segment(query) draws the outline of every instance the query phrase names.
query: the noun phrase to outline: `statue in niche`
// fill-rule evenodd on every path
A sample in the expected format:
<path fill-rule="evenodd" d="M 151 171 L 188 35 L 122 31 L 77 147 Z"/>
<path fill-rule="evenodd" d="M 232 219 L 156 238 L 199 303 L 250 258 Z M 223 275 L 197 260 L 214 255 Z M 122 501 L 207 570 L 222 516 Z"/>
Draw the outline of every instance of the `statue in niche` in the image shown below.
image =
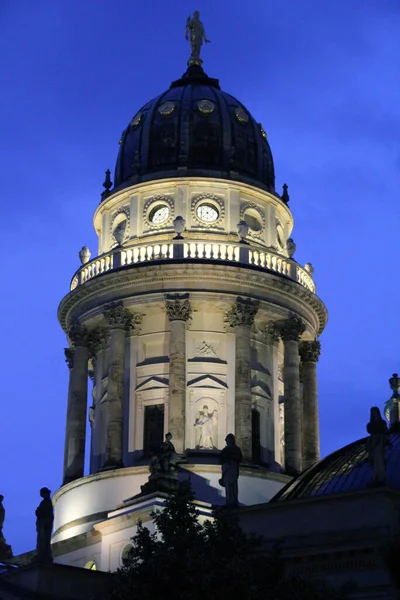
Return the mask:
<path fill-rule="evenodd" d="M 54 516 L 53 505 L 50 497 L 51 491 L 45 487 L 40 489 L 40 494 L 42 500 L 35 512 L 37 519 L 36 518 L 37 541 L 37 555 L 34 559 L 38 562 L 53 563 L 51 548 L 51 536 L 53 525 Z"/>
<path fill-rule="evenodd" d="M 203 410 L 197 413 L 194 427 L 199 430 L 199 437 L 197 445 L 198 449 L 204 449 L 211 450 L 217 447 L 217 426 L 218 414 L 217 410 L 210 412 L 207 405 L 203 405 Z"/>
<path fill-rule="evenodd" d="M 235 436 L 231 433 L 226 436 L 226 446 L 222 451 L 220 455 L 220 460 L 222 477 L 219 481 L 220 485 L 225 488 L 226 496 L 226 506 L 238 506 L 238 489 L 239 465 L 243 458 L 242 452 L 235 442 Z"/>
<path fill-rule="evenodd" d="M 158 455 L 152 458 L 150 465 L 150 473 L 153 475 L 160 473 L 170 474 L 176 471 L 176 469 L 179 458 L 175 451 L 175 448 L 171 441 L 173 436 L 169 431 L 165 436 L 165 441 L 161 444 L 160 449 Z"/>
<path fill-rule="evenodd" d="M 386 480 L 386 464 L 385 451 L 387 446 L 391 447 L 387 425 L 381 415 L 378 407 L 372 407 L 370 410 L 370 420 L 366 427 L 367 431 L 370 435 L 366 443 L 366 449 L 368 453 L 368 457 L 373 469 L 374 474 L 372 484 L 375 485 L 384 485 Z"/>

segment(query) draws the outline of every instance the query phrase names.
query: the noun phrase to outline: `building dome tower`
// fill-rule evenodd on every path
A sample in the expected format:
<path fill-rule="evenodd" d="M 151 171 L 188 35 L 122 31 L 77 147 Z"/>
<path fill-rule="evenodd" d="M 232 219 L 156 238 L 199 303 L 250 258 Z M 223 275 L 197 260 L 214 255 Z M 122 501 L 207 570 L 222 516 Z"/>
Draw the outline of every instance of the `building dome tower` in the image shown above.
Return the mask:
<path fill-rule="evenodd" d="M 233 432 L 245 456 L 240 481 L 240 502 L 251 504 L 269 500 L 289 478 L 319 458 L 316 364 L 319 353 L 317 338 L 326 324 L 326 309 L 316 294 L 311 265 L 301 266 L 294 260 L 293 222 L 286 185 L 281 195 L 276 192 L 273 160 L 266 133 L 243 104 L 221 89 L 217 80 L 206 76 L 193 40 L 187 72 L 160 95 L 136 112 L 121 137 L 112 188 L 111 173 L 107 172 L 102 199 L 94 214 L 94 225 L 98 238 L 98 255 L 93 259 L 85 247 L 81 252 L 82 265 L 72 277 L 70 291 L 59 304 L 59 320 L 70 342 L 66 354 L 70 369 L 63 486 L 55 495 L 55 542 L 81 536 L 106 519 L 128 498 L 138 495 L 148 476 L 148 462 L 168 431 L 172 433 L 176 451 L 183 457 L 182 472 L 190 472 L 197 499 L 216 504 L 225 502 L 217 459 L 228 433 Z M 90 474 L 84 475 L 86 429 L 90 430 Z M 88 427 L 88 375 L 94 381 Z M 300 358 L 303 366 L 300 382 Z"/>

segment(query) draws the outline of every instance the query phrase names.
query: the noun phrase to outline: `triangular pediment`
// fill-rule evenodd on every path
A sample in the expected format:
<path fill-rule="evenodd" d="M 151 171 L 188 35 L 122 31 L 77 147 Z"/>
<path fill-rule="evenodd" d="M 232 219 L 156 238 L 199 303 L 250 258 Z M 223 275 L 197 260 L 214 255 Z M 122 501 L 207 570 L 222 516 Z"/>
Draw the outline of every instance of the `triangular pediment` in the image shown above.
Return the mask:
<path fill-rule="evenodd" d="M 147 379 L 136 386 L 136 390 L 145 391 L 143 390 L 160 389 L 164 389 L 168 388 L 169 382 L 167 378 L 163 378 L 154 376 Z"/>
<path fill-rule="evenodd" d="M 251 394 L 254 395 L 265 398 L 270 399 L 272 398 L 271 392 L 268 386 L 263 382 L 257 382 L 251 386 Z"/>
<path fill-rule="evenodd" d="M 228 388 L 227 384 L 222 380 L 214 376 L 210 375 L 203 375 L 190 380 L 187 384 L 188 387 L 203 388 L 226 389 Z"/>

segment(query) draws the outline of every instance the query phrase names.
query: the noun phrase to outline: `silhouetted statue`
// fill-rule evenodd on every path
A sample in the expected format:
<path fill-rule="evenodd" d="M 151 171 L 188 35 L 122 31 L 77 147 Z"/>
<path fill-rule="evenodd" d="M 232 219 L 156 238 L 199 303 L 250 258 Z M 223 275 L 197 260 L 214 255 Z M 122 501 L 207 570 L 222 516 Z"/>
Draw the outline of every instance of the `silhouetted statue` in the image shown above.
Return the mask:
<path fill-rule="evenodd" d="M 52 563 L 53 561 L 51 550 L 51 536 L 54 518 L 54 514 L 52 502 L 50 497 L 51 491 L 45 487 L 40 489 L 40 496 L 43 498 L 35 512 L 37 519 L 36 518 L 37 541 L 37 555 L 34 559 L 38 562 Z"/>
<path fill-rule="evenodd" d="M 386 465 L 385 452 L 386 446 L 390 445 L 390 441 L 388 435 L 388 430 L 387 425 L 381 415 L 378 407 L 372 407 L 370 411 L 370 420 L 366 427 L 367 431 L 370 435 L 366 443 L 366 449 L 368 453 L 368 457 L 374 472 L 373 484 L 378 485 L 383 485 L 386 480 Z"/>
<path fill-rule="evenodd" d="M 3 526 L 5 518 L 5 509 L 3 505 L 4 496 L 2 495 L 0 495 L 0 543 L 3 539 L 4 540 L 3 530 Z"/>
<path fill-rule="evenodd" d="M 191 55 L 187 65 L 201 65 L 202 61 L 200 58 L 200 53 L 203 42 L 208 43 L 211 41 L 207 39 L 205 32 L 204 27 L 199 17 L 199 12 L 195 10 L 193 17 L 188 16 L 186 24 L 186 39 L 190 41 L 191 51 Z"/>
<path fill-rule="evenodd" d="M 222 477 L 219 481 L 220 485 L 225 488 L 226 494 L 226 506 L 238 506 L 238 487 L 239 465 L 243 457 L 242 452 L 235 442 L 235 436 L 231 433 L 226 436 L 226 446 L 222 451 L 220 455 L 220 463 L 221 465 Z"/>
<path fill-rule="evenodd" d="M 161 444 L 159 452 L 157 456 L 153 457 L 150 466 L 150 472 L 153 474 L 160 473 L 160 472 L 168 474 L 175 471 L 178 459 L 174 446 L 171 441 L 172 437 L 172 434 L 168 432 L 165 436 L 165 441 Z"/>
<path fill-rule="evenodd" d="M 5 518 L 5 509 L 3 505 L 4 496 L 0 494 L 0 560 L 6 560 L 12 558 L 12 551 L 11 546 L 7 544 L 3 532 L 3 526 Z"/>

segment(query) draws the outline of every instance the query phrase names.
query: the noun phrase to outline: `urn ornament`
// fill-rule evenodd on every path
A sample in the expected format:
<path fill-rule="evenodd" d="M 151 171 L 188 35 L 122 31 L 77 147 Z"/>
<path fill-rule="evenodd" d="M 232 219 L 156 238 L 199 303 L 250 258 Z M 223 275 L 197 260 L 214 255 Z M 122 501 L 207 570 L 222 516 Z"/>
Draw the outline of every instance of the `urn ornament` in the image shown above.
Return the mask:
<path fill-rule="evenodd" d="M 88 263 L 90 259 L 91 255 L 91 253 L 88 247 L 87 246 L 83 246 L 79 253 L 79 257 L 82 265 L 84 265 Z"/>
<path fill-rule="evenodd" d="M 296 250 L 296 245 L 293 239 L 294 238 L 288 238 L 286 245 L 286 247 L 289 258 L 292 258 Z"/>
<path fill-rule="evenodd" d="M 312 278 L 315 269 L 311 263 L 307 262 L 304 266 L 304 268 L 309 274 Z"/>
<path fill-rule="evenodd" d="M 184 218 L 181 216 L 177 216 L 174 220 L 172 224 L 175 232 L 177 234 L 175 239 L 182 239 L 182 234 L 185 229 L 186 222 Z"/>
<path fill-rule="evenodd" d="M 118 245 L 121 245 L 125 238 L 126 230 L 126 221 L 124 221 L 118 225 L 115 229 L 113 233 L 113 235 Z"/>
<path fill-rule="evenodd" d="M 237 225 L 237 229 L 240 240 L 240 242 L 244 243 L 248 234 L 249 230 L 249 226 L 244 220 L 240 220 L 238 224 Z"/>

